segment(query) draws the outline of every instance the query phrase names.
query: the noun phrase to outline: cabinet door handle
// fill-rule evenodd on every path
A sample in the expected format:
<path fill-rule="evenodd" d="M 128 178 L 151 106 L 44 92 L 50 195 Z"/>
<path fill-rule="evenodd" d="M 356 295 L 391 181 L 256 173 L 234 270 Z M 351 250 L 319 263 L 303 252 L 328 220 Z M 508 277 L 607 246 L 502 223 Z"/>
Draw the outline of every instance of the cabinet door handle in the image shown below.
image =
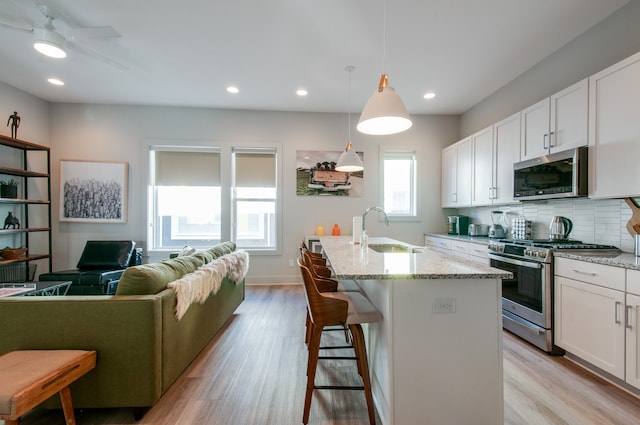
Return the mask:
<path fill-rule="evenodd" d="M 633 329 L 632 322 L 632 310 L 633 306 L 628 304 L 625 308 L 625 327 L 629 329 Z"/>
<path fill-rule="evenodd" d="M 621 323 L 619 314 L 619 310 L 621 305 L 621 302 L 617 301 L 615 303 L 615 322 L 616 324 L 620 324 Z"/>
<path fill-rule="evenodd" d="M 489 187 L 489 199 L 494 199 L 493 192 L 493 188 L 491 187 Z"/>
<path fill-rule="evenodd" d="M 543 136 L 543 149 L 547 149 L 548 147 L 546 142 L 547 138 L 549 135 L 545 133 Z"/>
<path fill-rule="evenodd" d="M 586 272 L 574 269 L 572 271 L 575 273 L 584 275 L 593 277 L 597 276 L 597 273 L 590 272 Z"/>
<path fill-rule="evenodd" d="M 555 134 L 554 132 L 550 132 L 549 135 L 549 146 L 550 148 L 555 146 Z"/>

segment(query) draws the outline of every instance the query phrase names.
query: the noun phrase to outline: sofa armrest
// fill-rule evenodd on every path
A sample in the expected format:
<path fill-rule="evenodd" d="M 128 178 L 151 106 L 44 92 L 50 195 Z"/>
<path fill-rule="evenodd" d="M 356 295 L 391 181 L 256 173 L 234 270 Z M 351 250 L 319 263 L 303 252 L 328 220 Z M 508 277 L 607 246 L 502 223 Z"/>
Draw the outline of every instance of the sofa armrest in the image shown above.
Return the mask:
<path fill-rule="evenodd" d="M 161 397 L 162 373 L 161 357 L 162 353 L 162 304 L 159 296 L 82 296 L 22 297 L 0 298 L 0 354 L 13 350 L 36 349 L 84 349 L 97 351 L 97 363 L 96 368 L 72 385 L 74 407 L 118 407 L 151 406 Z M 50 405 L 58 405 L 58 400 L 49 399 Z"/>

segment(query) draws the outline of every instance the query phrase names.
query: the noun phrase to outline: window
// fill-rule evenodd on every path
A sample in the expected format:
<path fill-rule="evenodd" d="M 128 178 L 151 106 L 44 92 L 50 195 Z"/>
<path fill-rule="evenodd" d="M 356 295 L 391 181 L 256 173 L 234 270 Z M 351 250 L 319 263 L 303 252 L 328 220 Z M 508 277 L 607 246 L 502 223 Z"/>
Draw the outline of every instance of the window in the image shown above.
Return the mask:
<path fill-rule="evenodd" d="M 233 186 L 232 195 L 233 227 L 232 238 L 239 248 L 257 250 L 275 250 L 277 246 L 277 194 L 276 149 L 233 148 Z"/>
<path fill-rule="evenodd" d="M 221 241 L 221 195 L 220 172 L 220 153 L 218 149 L 208 148 L 177 148 L 152 146 L 150 150 L 150 162 L 151 166 L 149 206 L 149 249 L 180 249 L 187 245 L 194 247 L 209 247 Z"/>
<path fill-rule="evenodd" d="M 416 166 L 415 151 L 411 150 L 387 150 L 383 152 L 382 191 L 384 210 L 390 218 L 417 218 L 416 181 Z"/>

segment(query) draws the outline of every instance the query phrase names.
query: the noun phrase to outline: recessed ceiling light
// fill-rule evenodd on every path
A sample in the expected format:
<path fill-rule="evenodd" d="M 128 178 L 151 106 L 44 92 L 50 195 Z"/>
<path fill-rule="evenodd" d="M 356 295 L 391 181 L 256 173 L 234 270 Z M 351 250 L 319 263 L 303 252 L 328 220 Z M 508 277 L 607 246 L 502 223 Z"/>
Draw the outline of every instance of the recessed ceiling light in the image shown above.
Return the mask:
<path fill-rule="evenodd" d="M 296 91 L 296 94 L 299 96 L 306 96 L 308 94 L 307 90 L 304 89 L 300 89 Z"/>
<path fill-rule="evenodd" d="M 436 97 L 436 94 L 433 92 L 428 92 L 424 95 L 424 99 L 432 99 Z"/>
<path fill-rule="evenodd" d="M 55 78 L 50 78 L 49 77 L 48 82 L 53 85 L 62 86 L 65 84 L 62 80 Z"/>
<path fill-rule="evenodd" d="M 235 93 L 239 93 L 239 89 L 237 87 L 233 86 L 228 86 L 226 90 L 230 93 L 237 94 Z"/>

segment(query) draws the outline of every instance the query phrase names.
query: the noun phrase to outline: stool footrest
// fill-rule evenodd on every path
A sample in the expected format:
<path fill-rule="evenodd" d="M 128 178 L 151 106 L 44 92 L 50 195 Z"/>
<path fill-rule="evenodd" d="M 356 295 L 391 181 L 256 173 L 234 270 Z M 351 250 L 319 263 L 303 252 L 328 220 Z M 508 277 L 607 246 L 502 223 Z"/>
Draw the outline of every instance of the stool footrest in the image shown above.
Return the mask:
<path fill-rule="evenodd" d="M 319 386 L 314 386 L 314 389 L 327 390 L 364 390 L 364 386 L 337 386 L 321 385 Z"/>
<path fill-rule="evenodd" d="M 355 360 L 359 359 L 357 357 L 343 356 L 318 356 L 318 360 L 323 359 L 344 360 Z"/>
<path fill-rule="evenodd" d="M 320 350 L 324 350 L 341 349 L 353 349 L 353 346 L 349 345 L 347 346 L 327 346 L 319 347 Z"/>

